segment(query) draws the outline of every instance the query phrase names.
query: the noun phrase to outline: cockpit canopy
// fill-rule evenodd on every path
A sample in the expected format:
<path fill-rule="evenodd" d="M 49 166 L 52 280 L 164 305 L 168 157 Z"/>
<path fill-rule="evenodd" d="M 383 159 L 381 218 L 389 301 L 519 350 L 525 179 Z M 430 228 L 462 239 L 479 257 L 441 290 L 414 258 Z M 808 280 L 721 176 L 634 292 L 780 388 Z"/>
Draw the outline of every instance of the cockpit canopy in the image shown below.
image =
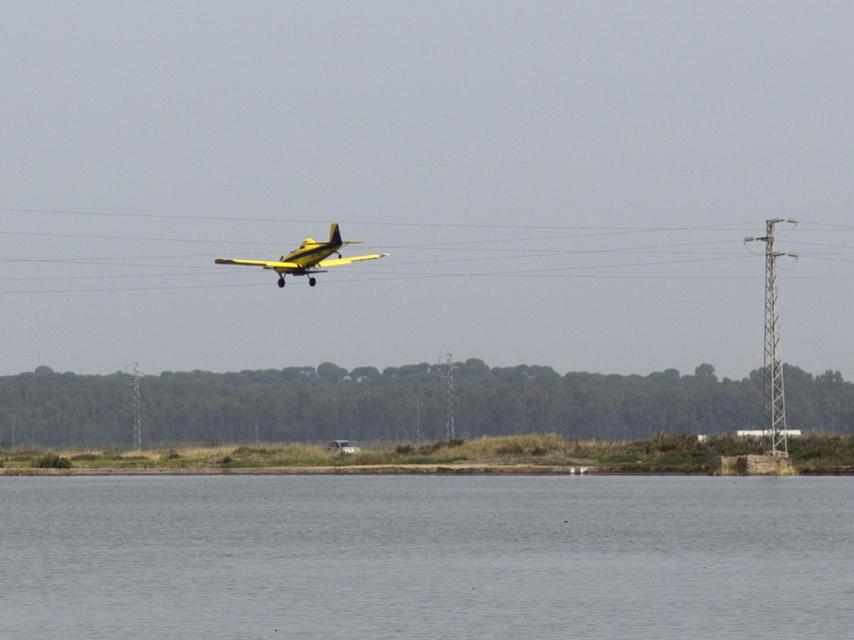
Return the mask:
<path fill-rule="evenodd" d="M 305 238 L 300 246 L 300 248 L 304 248 L 307 246 L 311 245 L 318 244 L 316 240 L 312 238 L 308 237 L 306 238 Z"/>

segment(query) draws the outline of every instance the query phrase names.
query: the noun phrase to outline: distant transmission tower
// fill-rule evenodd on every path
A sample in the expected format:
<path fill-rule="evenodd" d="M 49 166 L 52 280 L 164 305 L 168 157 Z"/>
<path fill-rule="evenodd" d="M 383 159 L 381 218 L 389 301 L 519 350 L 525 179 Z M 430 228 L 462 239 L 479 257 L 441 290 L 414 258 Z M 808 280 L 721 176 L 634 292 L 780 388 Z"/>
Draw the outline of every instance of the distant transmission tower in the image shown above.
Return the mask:
<path fill-rule="evenodd" d="M 449 441 L 455 438 L 455 403 L 454 372 L 455 368 L 453 364 L 453 355 L 449 353 L 444 356 L 444 360 L 446 367 L 446 371 L 443 375 L 447 381 L 447 402 L 446 425 L 446 436 Z"/>
<path fill-rule="evenodd" d="M 776 259 L 785 256 L 797 258 L 797 254 L 774 251 L 774 234 L 776 225 L 785 222 L 796 226 L 797 221 L 793 219 L 774 218 L 766 220 L 766 236 L 745 238 L 745 242 L 760 241 L 765 243 L 766 272 L 765 293 L 764 364 L 764 401 L 766 428 L 770 438 L 770 452 L 772 456 L 788 457 L 787 434 L 787 421 L 786 414 L 779 310 L 777 304 L 779 293 L 776 270 Z"/>
<path fill-rule="evenodd" d="M 423 402 L 423 388 L 419 385 L 416 395 L 416 422 L 414 440 L 417 442 L 421 441 L 422 436 L 421 433 L 422 406 Z"/>
<path fill-rule="evenodd" d="M 134 416 L 133 441 L 138 450 L 142 448 L 142 408 L 140 382 L 140 371 L 138 362 L 134 362 L 126 367 L 126 371 L 130 368 L 133 379 L 129 384 L 133 391 L 134 395 L 135 411 Z"/>

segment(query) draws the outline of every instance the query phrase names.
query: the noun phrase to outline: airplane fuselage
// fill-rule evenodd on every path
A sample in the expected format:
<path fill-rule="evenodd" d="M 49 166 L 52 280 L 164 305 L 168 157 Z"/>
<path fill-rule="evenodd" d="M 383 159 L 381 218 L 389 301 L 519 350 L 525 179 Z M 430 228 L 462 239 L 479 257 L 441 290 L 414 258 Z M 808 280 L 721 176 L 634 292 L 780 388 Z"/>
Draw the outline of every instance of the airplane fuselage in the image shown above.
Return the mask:
<path fill-rule="evenodd" d="M 343 244 L 327 242 L 318 242 L 310 238 L 306 238 L 299 248 L 281 257 L 281 262 L 297 263 L 303 269 L 295 270 L 291 268 L 275 268 L 274 270 L 280 274 L 286 274 L 301 275 L 309 271 L 316 265 L 331 255 L 339 253 Z"/>

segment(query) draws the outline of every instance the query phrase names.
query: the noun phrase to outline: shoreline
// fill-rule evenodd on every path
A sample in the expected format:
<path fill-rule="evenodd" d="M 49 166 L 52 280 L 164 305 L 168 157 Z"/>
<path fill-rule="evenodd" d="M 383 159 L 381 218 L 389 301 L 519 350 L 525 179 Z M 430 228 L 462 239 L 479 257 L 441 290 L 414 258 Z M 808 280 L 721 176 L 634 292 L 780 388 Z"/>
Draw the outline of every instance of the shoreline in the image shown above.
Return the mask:
<path fill-rule="evenodd" d="M 341 454 L 321 445 L 293 443 L 276 444 L 158 447 L 147 449 L 59 449 L 17 448 L 0 451 L 0 476 L 189 475 L 630 475 L 749 475 L 854 475 L 854 437 L 828 434 L 808 435 L 793 441 L 790 455 L 785 461 L 767 454 L 762 442 L 721 435 L 701 442 L 691 436 L 658 434 L 641 441 L 600 440 L 568 440 L 556 434 L 529 434 L 412 444 L 375 443 L 353 454 Z"/>
<path fill-rule="evenodd" d="M 27 467 L 17 468 L 0 468 L 0 476 L 132 476 L 247 475 L 553 475 L 576 476 L 597 473 L 593 468 L 556 465 L 511 464 L 507 465 L 474 464 L 417 464 L 403 465 L 397 464 L 318 466 L 237 467 L 202 466 L 181 468 L 149 467 L 127 468 L 116 467 L 60 469 Z"/>
<path fill-rule="evenodd" d="M 720 475 L 706 472 L 625 470 L 591 467 L 573 467 L 558 465 L 502 464 L 425 464 L 399 465 L 391 464 L 368 465 L 324 466 L 228 467 L 204 466 L 180 468 L 150 467 L 128 468 L 116 467 L 59 469 L 51 468 L 0 468 L 0 477 L 131 476 L 273 476 L 279 475 L 300 476 L 347 475 L 398 476 L 402 475 L 529 476 L 705 476 L 714 477 L 769 477 L 756 475 Z M 854 476 L 854 467 L 821 471 L 806 470 L 795 472 L 794 476 Z"/>

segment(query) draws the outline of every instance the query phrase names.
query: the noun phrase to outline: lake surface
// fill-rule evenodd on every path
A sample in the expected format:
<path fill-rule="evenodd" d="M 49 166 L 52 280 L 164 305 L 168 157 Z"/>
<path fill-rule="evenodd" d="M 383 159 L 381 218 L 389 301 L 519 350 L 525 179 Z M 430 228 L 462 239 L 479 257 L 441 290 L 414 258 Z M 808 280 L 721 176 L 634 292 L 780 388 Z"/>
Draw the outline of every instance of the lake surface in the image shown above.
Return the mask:
<path fill-rule="evenodd" d="M 659 639 L 664 638 L 854 638 L 854 478 L 565 477 L 352 477 L 319 476 L 221 477 L 0 477 L 0 639 L 235 638 L 527 638 Z"/>

